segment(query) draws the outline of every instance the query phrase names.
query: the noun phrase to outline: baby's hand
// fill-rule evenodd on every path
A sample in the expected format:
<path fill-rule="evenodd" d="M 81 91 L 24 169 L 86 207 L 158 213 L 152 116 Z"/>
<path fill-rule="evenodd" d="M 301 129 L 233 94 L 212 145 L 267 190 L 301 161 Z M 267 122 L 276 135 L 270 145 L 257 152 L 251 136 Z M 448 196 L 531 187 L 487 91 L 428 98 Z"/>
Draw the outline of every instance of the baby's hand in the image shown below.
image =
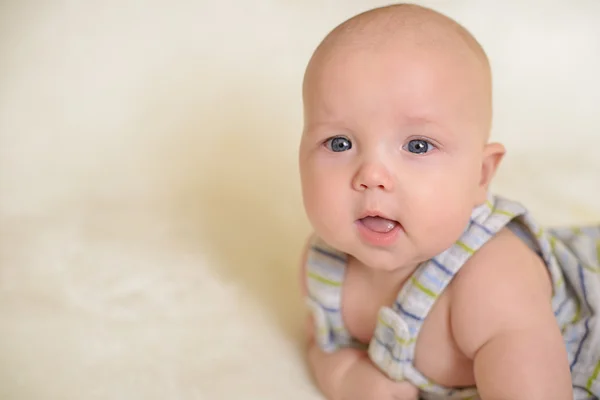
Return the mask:
<path fill-rule="evenodd" d="M 346 373 L 342 382 L 341 393 L 340 400 L 418 400 L 419 390 L 409 382 L 397 382 L 393 381 L 384 375 L 367 357 L 363 357 L 356 362 Z"/>

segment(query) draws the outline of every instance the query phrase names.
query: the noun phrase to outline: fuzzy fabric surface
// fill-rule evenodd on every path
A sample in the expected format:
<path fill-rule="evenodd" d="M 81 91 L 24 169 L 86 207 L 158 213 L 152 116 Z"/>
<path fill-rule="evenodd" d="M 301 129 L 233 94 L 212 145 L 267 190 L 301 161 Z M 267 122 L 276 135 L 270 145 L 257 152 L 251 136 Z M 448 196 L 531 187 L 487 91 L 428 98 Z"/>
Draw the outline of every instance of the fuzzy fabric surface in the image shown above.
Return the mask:
<path fill-rule="evenodd" d="M 306 368 L 303 352 L 304 307 L 299 295 L 297 266 L 300 249 L 309 229 L 302 207 L 296 152 L 302 126 L 301 85 L 303 70 L 313 49 L 328 31 L 351 15 L 389 2 L 367 0 L 247 1 L 109 1 L 1 2 L 0 15 L 0 398 L 6 400 L 321 399 Z M 560 2 L 519 1 L 435 0 L 421 2 L 455 18 L 473 32 L 489 54 L 494 71 L 495 107 L 493 137 L 509 149 L 494 185 L 494 191 L 522 202 L 547 226 L 600 222 L 600 77 L 600 3 L 595 0 Z"/>

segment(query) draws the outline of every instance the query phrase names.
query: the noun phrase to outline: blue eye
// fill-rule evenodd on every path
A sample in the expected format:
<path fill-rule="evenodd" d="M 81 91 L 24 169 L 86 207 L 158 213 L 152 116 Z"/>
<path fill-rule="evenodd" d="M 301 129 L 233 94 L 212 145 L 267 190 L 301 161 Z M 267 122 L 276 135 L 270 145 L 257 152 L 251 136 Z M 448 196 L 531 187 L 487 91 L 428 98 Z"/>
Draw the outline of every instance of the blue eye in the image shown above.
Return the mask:
<path fill-rule="evenodd" d="M 330 150 L 334 152 L 341 152 L 346 151 L 352 148 L 352 142 L 348 139 L 344 137 L 340 136 L 336 137 L 335 137 L 328 139 L 325 143 L 326 147 Z"/>
<path fill-rule="evenodd" d="M 435 147 L 429 142 L 425 140 L 421 139 L 414 139 L 416 140 L 412 140 L 407 144 L 405 149 L 410 152 L 414 154 L 424 154 L 434 149 Z"/>

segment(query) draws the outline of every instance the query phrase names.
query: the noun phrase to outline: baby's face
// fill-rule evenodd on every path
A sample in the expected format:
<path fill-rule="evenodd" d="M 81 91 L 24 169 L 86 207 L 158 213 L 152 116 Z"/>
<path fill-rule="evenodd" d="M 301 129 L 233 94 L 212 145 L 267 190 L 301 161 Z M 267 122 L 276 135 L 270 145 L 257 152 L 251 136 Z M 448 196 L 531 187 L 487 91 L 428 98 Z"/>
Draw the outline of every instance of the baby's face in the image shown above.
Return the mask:
<path fill-rule="evenodd" d="M 307 75 L 304 99 L 305 105 L 305 124 L 300 150 L 300 167 L 304 204 L 309 219 L 317 234 L 332 246 L 353 256 L 371 267 L 386 270 L 413 266 L 440 253 L 457 240 L 466 227 L 473 208 L 485 199 L 485 189 L 480 185 L 483 155 L 488 127 L 480 116 L 483 78 L 463 62 L 462 55 L 407 47 L 393 50 L 363 48 L 334 52 L 316 63 Z"/>

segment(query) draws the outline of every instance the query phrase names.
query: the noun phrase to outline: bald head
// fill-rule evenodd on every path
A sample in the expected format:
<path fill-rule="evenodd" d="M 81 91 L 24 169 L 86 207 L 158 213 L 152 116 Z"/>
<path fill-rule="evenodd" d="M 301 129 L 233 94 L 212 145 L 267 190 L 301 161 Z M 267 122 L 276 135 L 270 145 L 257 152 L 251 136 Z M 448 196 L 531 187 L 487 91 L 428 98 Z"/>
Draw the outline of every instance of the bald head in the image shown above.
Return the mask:
<path fill-rule="evenodd" d="M 340 24 L 325 37 L 313 54 L 308 64 L 304 79 L 303 90 L 305 101 L 314 81 L 318 79 L 319 74 L 326 64 L 330 64 L 335 60 L 339 61 L 344 55 L 361 53 L 370 56 L 387 52 L 393 54 L 398 58 L 414 58 L 414 53 L 436 55 L 440 55 L 439 62 L 452 64 L 458 69 L 468 71 L 474 83 L 478 85 L 481 96 L 479 103 L 484 118 L 491 124 L 491 73 L 489 61 L 484 50 L 475 38 L 462 26 L 454 20 L 440 13 L 428 8 L 412 4 L 396 4 L 370 10 L 357 15 Z"/>
<path fill-rule="evenodd" d="M 453 46 L 454 50 L 469 52 L 482 64 L 489 67 L 488 59 L 482 47 L 468 31 L 454 20 L 438 12 L 428 8 L 412 4 L 395 4 L 366 11 L 351 18 L 340 24 L 328 34 L 320 44 L 314 54 L 316 56 L 340 46 L 381 46 L 397 40 L 401 40 L 412 43 L 417 46 L 439 48 L 443 46 Z"/>

